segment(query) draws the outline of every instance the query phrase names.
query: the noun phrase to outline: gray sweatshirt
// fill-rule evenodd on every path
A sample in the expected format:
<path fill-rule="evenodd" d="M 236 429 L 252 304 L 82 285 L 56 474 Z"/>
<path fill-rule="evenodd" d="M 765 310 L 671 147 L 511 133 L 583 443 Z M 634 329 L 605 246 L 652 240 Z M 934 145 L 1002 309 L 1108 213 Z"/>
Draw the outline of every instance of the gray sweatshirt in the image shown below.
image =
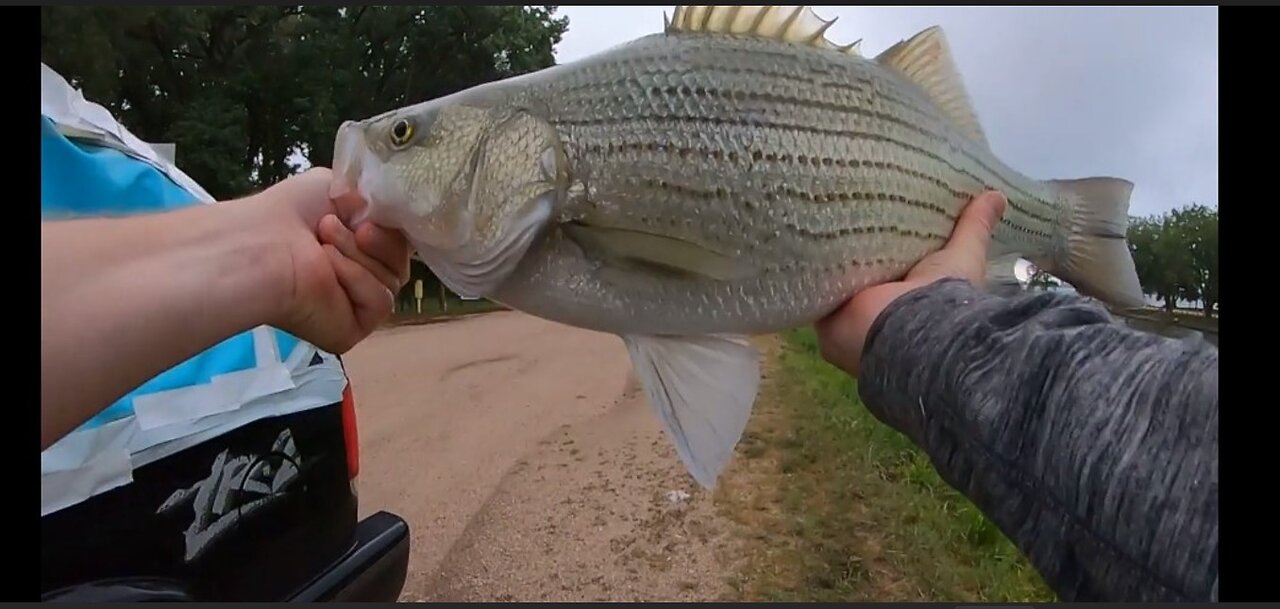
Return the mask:
<path fill-rule="evenodd" d="M 858 391 L 875 417 L 907 435 L 928 454 L 943 479 L 971 499 L 1013 541 L 1064 601 L 1216 601 L 1218 576 L 1218 356 L 1216 347 L 1153 335 L 1116 323 L 1101 306 L 1068 293 L 1034 293 L 1005 298 L 988 295 L 959 280 L 944 280 L 909 293 L 892 303 L 871 326 L 864 351 Z"/>

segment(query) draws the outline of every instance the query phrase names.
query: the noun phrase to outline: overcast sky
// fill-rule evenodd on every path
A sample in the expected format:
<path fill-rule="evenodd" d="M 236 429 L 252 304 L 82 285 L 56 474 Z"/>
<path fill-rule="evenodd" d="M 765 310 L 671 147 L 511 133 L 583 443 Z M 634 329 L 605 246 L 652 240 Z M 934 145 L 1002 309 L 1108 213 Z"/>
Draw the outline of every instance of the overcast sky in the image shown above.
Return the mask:
<path fill-rule="evenodd" d="M 1218 24 L 1217 7 L 853 7 L 815 6 L 818 16 L 841 18 L 827 33 L 836 44 L 863 38 L 862 52 L 869 57 L 933 24 L 942 26 L 995 153 L 1009 165 L 1034 178 L 1066 178 L 1111 175 L 1135 182 L 1130 212 L 1136 216 L 1156 213 L 1193 201 L 1216 206 L 1218 179 Z M 669 6 L 598 7 L 561 6 L 558 13 L 570 17 L 569 29 L 557 50 L 557 62 L 565 63 L 637 37 L 660 31 Z"/>

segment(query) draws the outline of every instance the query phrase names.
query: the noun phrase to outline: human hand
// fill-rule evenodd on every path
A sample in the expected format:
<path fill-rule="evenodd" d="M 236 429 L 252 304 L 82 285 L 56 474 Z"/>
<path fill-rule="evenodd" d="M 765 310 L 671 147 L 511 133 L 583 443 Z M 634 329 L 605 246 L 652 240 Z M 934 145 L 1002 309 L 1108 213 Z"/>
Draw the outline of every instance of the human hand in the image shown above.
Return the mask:
<path fill-rule="evenodd" d="M 862 291 L 838 310 L 819 321 L 815 326 L 822 356 L 828 362 L 856 377 L 870 326 L 891 302 L 908 292 L 947 277 L 966 279 L 975 285 L 982 285 L 986 272 L 987 252 L 991 237 L 1007 205 L 1007 200 L 1002 194 L 992 191 L 976 196 L 964 209 L 947 244 L 940 250 L 922 259 L 901 281 L 883 284 Z"/>
<path fill-rule="evenodd" d="M 344 353 L 370 333 L 392 313 L 394 295 L 408 281 L 410 249 L 402 233 L 364 222 L 352 231 L 344 224 L 365 204 L 353 195 L 336 201 L 329 198 L 331 171 L 326 168 L 315 168 L 285 180 L 251 197 L 265 218 L 262 223 L 287 243 L 289 267 L 282 277 L 288 287 L 273 325 L 332 353 Z"/>

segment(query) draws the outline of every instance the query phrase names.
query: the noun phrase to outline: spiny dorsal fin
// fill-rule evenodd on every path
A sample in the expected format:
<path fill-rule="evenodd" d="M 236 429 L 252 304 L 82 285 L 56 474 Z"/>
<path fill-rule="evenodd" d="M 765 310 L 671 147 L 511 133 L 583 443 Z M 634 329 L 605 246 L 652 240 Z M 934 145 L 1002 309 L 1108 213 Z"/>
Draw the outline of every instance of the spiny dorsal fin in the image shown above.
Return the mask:
<path fill-rule="evenodd" d="M 988 144 L 983 130 L 953 59 L 945 36 L 941 28 L 934 26 L 892 46 L 875 58 L 880 64 L 894 68 L 923 89 L 928 96 L 955 124 L 959 129 L 984 147 Z"/>
<path fill-rule="evenodd" d="M 664 12 L 665 30 L 667 34 L 688 32 L 737 34 L 834 50 L 858 56 L 861 40 L 845 45 L 837 45 L 825 38 L 825 33 L 838 19 L 823 20 L 806 5 L 792 8 L 775 6 L 676 6 L 673 18 L 668 19 Z"/>

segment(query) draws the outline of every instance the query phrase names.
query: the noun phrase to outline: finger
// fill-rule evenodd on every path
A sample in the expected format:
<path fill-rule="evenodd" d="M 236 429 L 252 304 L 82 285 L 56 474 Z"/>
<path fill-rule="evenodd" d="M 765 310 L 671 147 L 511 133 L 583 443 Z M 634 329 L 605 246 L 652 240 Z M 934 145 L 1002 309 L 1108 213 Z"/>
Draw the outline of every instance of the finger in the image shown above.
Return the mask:
<path fill-rule="evenodd" d="M 976 284 L 982 283 L 986 272 L 987 251 L 994 231 L 1007 203 L 1006 199 L 998 192 L 990 191 L 977 196 L 967 204 L 957 220 L 951 236 L 944 247 L 921 260 L 907 275 L 908 279 L 931 281 L 945 277 L 962 278 Z"/>
<path fill-rule="evenodd" d="M 330 258 L 340 285 L 346 293 L 351 304 L 357 325 L 363 334 L 370 332 L 391 313 L 394 296 L 392 291 L 380 281 L 364 266 L 347 257 L 331 244 L 327 244 L 323 247 Z"/>
<path fill-rule="evenodd" d="M 355 231 L 356 243 L 360 250 L 381 263 L 393 272 L 398 282 L 397 289 L 408 282 L 410 270 L 410 248 L 403 234 L 399 231 L 386 229 L 371 223 L 367 223 L 358 227 Z"/>
<path fill-rule="evenodd" d="M 374 259 L 361 250 L 356 241 L 355 235 L 342 224 L 336 216 L 330 215 L 321 219 L 319 234 L 322 243 L 332 245 L 343 255 L 361 266 L 365 267 L 376 279 L 393 292 L 398 291 L 402 286 L 396 273 L 380 262 Z"/>
<path fill-rule="evenodd" d="M 343 224 L 349 227 L 354 226 L 357 221 L 363 219 L 364 212 L 367 210 L 367 204 L 354 189 L 350 189 L 333 198 L 332 201 Z"/>
<path fill-rule="evenodd" d="M 1000 192 L 988 191 L 976 197 L 965 207 L 947 244 L 946 249 L 971 255 L 976 254 L 980 257 L 984 258 L 992 236 L 1007 205 L 1007 200 Z"/>

